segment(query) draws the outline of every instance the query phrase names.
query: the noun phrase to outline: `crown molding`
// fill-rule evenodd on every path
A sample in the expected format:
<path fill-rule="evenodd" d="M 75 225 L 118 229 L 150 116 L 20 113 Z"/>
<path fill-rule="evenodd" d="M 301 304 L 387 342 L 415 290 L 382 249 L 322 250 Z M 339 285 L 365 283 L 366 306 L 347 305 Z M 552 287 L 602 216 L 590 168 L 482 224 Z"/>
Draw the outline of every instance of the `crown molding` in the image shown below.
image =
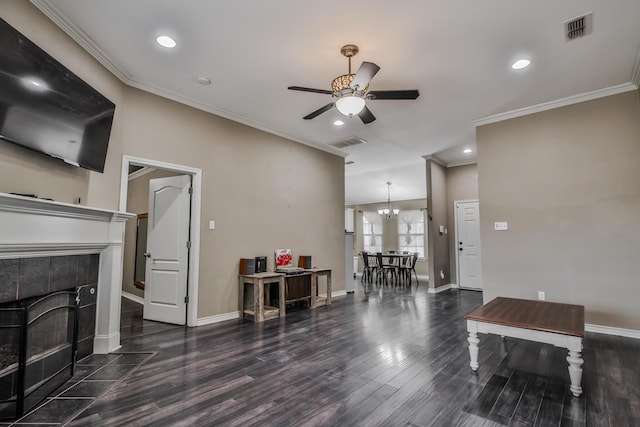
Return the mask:
<path fill-rule="evenodd" d="M 473 164 L 477 164 L 477 159 L 464 160 L 460 161 L 446 162 L 438 157 L 437 155 L 426 155 L 422 157 L 426 160 L 431 160 L 443 167 L 447 168 L 454 167 L 469 165 Z"/>
<path fill-rule="evenodd" d="M 470 121 L 476 127 L 498 122 L 528 115 L 553 109 L 596 99 L 619 94 L 637 89 L 638 87 L 632 83 L 625 83 L 619 85 L 567 97 L 527 107 L 493 115 Z"/>
<path fill-rule="evenodd" d="M 426 155 L 422 156 L 426 161 L 430 160 L 441 166 L 446 168 L 447 167 L 447 163 L 442 160 L 434 154 L 430 154 L 432 155 Z"/>
<path fill-rule="evenodd" d="M 475 158 L 474 160 L 470 160 L 458 161 L 451 162 L 447 164 L 447 168 L 463 166 L 477 164 L 477 160 Z"/>
<path fill-rule="evenodd" d="M 55 5 L 44 0 L 30 0 L 32 4 L 36 7 L 84 49 L 107 69 L 119 79 L 127 85 L 130 80 L 130 76 L 119 67 L 111 59 L 83 30 L 70 22 L 65 17 Z"/>

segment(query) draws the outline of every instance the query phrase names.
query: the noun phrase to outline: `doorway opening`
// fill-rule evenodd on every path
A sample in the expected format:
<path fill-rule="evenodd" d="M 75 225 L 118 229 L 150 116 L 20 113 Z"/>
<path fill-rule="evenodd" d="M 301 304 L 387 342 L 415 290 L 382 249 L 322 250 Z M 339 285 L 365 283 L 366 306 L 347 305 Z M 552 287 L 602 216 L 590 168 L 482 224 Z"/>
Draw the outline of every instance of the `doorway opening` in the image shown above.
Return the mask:
<path fill-rule="evenodd" d="M 188 263 L 187 288 L 189 299 L 187 306 L 186 319 L 187 326 L 197 326 L 199 259 L 200 221 L 202 170 L 197 168 L 124 155 L 122 166 L 120 200 L 119 207 L 120 211 L 126 211 L 128 197 L 130 168 L 139 167 L 139 175 L 154 170 L 161 170 L 171 172 L 175 174 L 189 175 L 191 179 L 192 192 L 191 197 L 189 232 L 190 252 Z"/>

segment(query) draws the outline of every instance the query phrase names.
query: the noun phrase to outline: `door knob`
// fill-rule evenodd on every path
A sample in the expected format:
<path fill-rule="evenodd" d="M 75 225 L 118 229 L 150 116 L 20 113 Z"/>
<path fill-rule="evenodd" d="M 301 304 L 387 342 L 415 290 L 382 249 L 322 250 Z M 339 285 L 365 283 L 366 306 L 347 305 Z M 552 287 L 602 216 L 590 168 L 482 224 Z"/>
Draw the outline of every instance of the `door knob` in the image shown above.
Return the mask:
<path fill-rule="evenodd" d="M 461 247 L 460 246 L 459 251 L 463 251 L 463 248 Z"/>
<path fill-rule="evenodd" d="M 146 252 L 142 255 L 144 255 L 144 257 L 150 258 L 151 256 L 152 255 L 148 252 Z"/>

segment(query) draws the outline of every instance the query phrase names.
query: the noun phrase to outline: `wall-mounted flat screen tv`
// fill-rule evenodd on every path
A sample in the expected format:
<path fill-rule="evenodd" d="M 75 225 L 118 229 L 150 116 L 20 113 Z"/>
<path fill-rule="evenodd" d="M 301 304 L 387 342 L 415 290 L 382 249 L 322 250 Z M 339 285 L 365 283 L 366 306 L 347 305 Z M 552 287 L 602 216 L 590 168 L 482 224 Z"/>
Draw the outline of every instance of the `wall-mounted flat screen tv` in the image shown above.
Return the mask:
<path fill-rule="evenodd" d="M 0 138 L 5 140 L 65 161 L 70 164 L 103 173 L 115 107 L 114 104 L 0 18 Z"/>

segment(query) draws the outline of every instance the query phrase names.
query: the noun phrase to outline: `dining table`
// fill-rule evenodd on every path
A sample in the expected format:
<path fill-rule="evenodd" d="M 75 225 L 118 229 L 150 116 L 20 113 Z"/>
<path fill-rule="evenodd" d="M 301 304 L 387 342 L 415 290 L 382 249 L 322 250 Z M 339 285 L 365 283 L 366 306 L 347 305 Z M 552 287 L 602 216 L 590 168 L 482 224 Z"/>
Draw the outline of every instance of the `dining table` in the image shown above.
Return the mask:
<path fill-rule="evenodd" d="M 411 266 L 411 257 L 414 255 L 410 253 L 388 252 L 382 252 L 381 255 L 383 259 L 383 266 L 390 267 L 395 267 L 395 272 L 396 278 L 400 278 L 400 267 L 405 266 Z M 379 266 L 377 253 L 368 253 L 369 265 L 375 268 L 382 268 Z M 409 275 L 409 279 L 408 284 L 411 285 L 411 276 Z M 384 262 L 384 258 L 389 261 L 386 263 Z M 381 275 L 375 275 L 377 276 L 376 280 Z"/>

